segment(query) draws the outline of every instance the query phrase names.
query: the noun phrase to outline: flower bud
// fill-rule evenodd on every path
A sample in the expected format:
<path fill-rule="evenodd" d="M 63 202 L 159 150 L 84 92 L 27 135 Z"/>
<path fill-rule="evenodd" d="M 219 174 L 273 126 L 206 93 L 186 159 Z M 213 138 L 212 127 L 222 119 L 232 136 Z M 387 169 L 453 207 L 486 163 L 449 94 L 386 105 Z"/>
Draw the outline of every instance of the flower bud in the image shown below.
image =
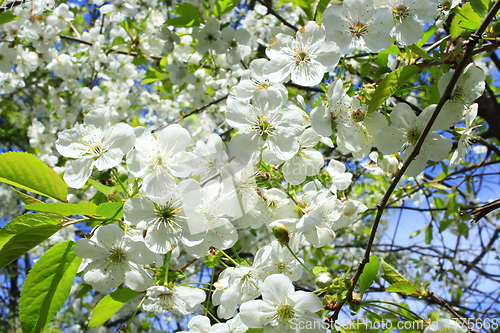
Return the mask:
<path fill-rule="evenodd" d="M 322 272 L 316 279 L 316 283 L 319 288 L 325 288 L 330 286 L 332 281 L 332 278 L 330 273 L 328 272 Z"/>
<path fill-rule="evenodd" d="M 271 224 L 273 234 L 278 241 L 283 245 L 288 244 L 289 240 L 289 234 L 287 229 L 283 224 L 276 222 L 275 222 Z"/>

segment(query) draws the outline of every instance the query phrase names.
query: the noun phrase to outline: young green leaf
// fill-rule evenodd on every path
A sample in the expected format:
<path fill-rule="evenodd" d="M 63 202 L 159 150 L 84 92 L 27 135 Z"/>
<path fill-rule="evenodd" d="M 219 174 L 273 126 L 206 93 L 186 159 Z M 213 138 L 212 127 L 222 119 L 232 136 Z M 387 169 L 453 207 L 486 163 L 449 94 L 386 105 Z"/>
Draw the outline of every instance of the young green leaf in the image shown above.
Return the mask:
<path fill-rule="evenodd" d="M 0 249 L 12 238 L 16 235 L 31 228 L 41 226 L 48 225 L 57 226 L 60 224 L 59 220 L 51 218 L 47 216 L 39 214 L 35 214 L 29 213 L 17 217 L 13 219 L 0 229 Z"/>
<path fill-rule="evenodd" d="M 117 290 L 101 299 L 101 300 L 96 306 L 92 314 L 91 319 L 89 323 L 89 328 L 92 327 L 103 324 L 112 316 L 122 308 L 124 304 L 140 294 L 140 292 L 134 291 L 130 289 L 119 289 Z"/>
<path fill-rule="evenodd" d="M 19 16 L 16 15 L 11 12 L 7 11 L 6 12 L 0 13 L 0 24 L 4 24 L 15 20 L 19 19 Z"/>
<path fill-rule="evenodd" d="M 220 15 L 228 13 L 234 9 L 238 4 L 240 0 L 217 0 L 214 4 L 213 11 L 216 16 L 220 16 Z"/>
<path fill-rule="evenodd" d="M 67 186 L 57 173 L 33 155 L 22 152 L 10 152 L 0 154 L 0 181 L 39 194 L 64 202 L 66 201 L 67 193 Z"/>
<path fill-rule="evenodd" d="M 379 262 L 378 257 L 374 255 L 370 257 L 369 261 L 364 267 L 362 274 L 360 275 L 359 282 L 359 286 L 361 294 L 362 297 L 368 288 L 372 285 L 378 273 L 379 269 Z"/>
<path fill-rule="evenodd" d="M 123 217 L 123 203 L 117 202 L 107 202 L 109 203 L 104 203 L 98 206 L 97 205 L 96 214 L 97 214 L 104 217 L 112 219 L 118 219 L 122 217 Z"/>
<path fill-rule="evenodd" d="M 391 285 L 395 283 L 406 282 L 411 283 L 405 278 L 391 266 L 388 264 L 381 258 L 382 269 L 384 274 L 382 277 L 385 281 L 389 282 Z"/>
<path fill-rule="evenodd" d="M 66 241 L 55 246 L 48 250 L 35 264 L 27 276 L 23 286 L 19 301 L 19 314 L 22 326 L 23 332 L 27 333 L 36 332 L 40 332 L 47 323 L 52 320 L 65 302 L 70 292 L 73 282 L 82 259 L 74 254 L 73 248 L 75 243 L 72 241 Z"/>
<path fill-rule="evenodd" d="M 375 111 L 392 95 L 406 82 L 415 74 L 419 71 L 418 67 L 414 65 L 408 65 L 410 66 L 401 67 L 392 72 L 385 77 L 380 83 L 372 94 L 371 101 L 369 107 L 369 111 L 370 113 Z"/>
<path fill-rule="evenodd" d="M 0 252 L 0 269 L 4 268 L 4 267 L 50 237 L 56 232 L 62 228 L 57 225 L 49 224 L 41 224 L 24 230 L 16 234 L 7 241 Z"/>
<path fill-rule="evenodd" d="M 385 289 L 386 291 L 391 292 L 402 292 L 408 295 L 417 294 L 416 289 L 412 283 L 410 282 L 398 282 L 393 284 L 392 284 Z"/>
<path fill-rule="evenodd" d="M 78 215 L 92 215 L 96 214 L 96 205 L 92 203 L 86 202 L 82 202 L 77 204 L 65 203 L 45 203 L 29 205 L 25 206 L 26 209 L 41 212 L 59 214 L 63 216 Z"/>

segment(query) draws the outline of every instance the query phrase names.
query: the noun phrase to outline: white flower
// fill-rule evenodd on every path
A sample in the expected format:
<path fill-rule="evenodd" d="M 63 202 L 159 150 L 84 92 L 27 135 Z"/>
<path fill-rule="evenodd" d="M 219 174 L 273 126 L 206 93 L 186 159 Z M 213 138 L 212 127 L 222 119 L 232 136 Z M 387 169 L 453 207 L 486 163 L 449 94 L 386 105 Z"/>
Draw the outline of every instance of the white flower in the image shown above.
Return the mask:
<path fill-rule="evenodd" d="M 279 33 L 273 42 L 266 50 L 266 54 L 271 61 L 265 65 L 263 71 L 270 81 L 277 82 L 283 82 L 290 75 L 293 82 L 300 85 L 307 86 L 313 86 L 318 84 L 322 81 L 324 73 L 333 71 L 339 60 L 340 56 L 339 48 L 336 43 L 325 41 L 326 30 L 324 26 L 312 21 L 310 21 L 296 33 L 296 39 L 288 35 Z"/>
<path fill-rule="evenodd" d="M 448 166 L 449 170 L 456 168 L 462 159 L 464 158 L 468 148 L 470 148 L 470 141 L 475 139 L 477 137 L 473 134 L 473 130 L 478 126 L 472 126 L 472 124 L 477 115 L 478 109 L 478 104 L 476 103 L 471 106 L 469 110 L 465 115 L 464 119 L 465 127 L 463 130 L 457 130 L 461 135 L 461 136 L 458 142 L 458 147 L 453 153 Z"/>
<path fill-rule="evenodd" d="M 485 87 L 485 74 L 483 70 L 472 63 L 465 68 L 463 73 L 459 78 L 454 88 L 450 99 L 446 101 L 438 117 L 437 121 L 442 123 L 443 128 L 448 127 L 452 124 L 458 122 L 462 119 L 464 112 L 468 110 L 470 105 L 483 94 Z M 454 73 L 452 71 L 444 74 L 438 82 L 438 86 L 440 94 L 443 95 Z"/>
<path fill-rule="evenodd" d="M 181 314 L 185 315 L 193 313 L 200 304 L 205 301 L 206 297 L 205 292 L 197 288 L 178 286 L 174 286 L 172 290 L 164 286 L 152 286 L 147 289 L 146 298 L 143 305 L 143 309 L 148 312 L 154 312 L 159 314 L 166 313 L 172 310 Z"/>
<path fill-rule="evenodd" d="M 433 20 L 429 14 L 432 10 L 433 1 L 396 0 L 376 0 L 376 3 L 387 6 L 391 9 L 394 23 L 394 26 L 390 35 L 396 37 L 396 41 L 404 45 L 411 45 L 419 41 L 422 37 L 424 33 L 423 24 Z"/>
<path fill-rule="evenodd" d="M 171 187 L 176 183 L 175 177 L 186 177 L 190 176 L 192 172 L 198 168 L 198 161 L 197 156 L 192 153 L 185 152 L 186 147 L 190 144 L 191 137 L 188 131 L 177 124 L 173 124 L 161 130 L 153 136 L 149 131 L 144 131 L 138 138 L 134 149 L 127 154 L 127 166 L 129 170 L 134 176 L 143 178 L 143 182 L 142 191 L 151 196 L 161 197 Z"/>
<path fill-rule="evenodd" d="M 392 42 L 390 34 L 392 27 L 392 22 L 388 19 L 391 15 L 390 9 L 386 7 L 374 8 L 373 0 L 345 0 L 342 6 L 334 5 L 327 8 L 323 13 L 322 20 L 327 32 L 327 39 L 336 42 L 339 46 L 341 54 L 346 54 L 365 47 L 372 52 L 377 52 L 389 48 Z"/>
<path fill-rule="evenodd" d="M 446 319 L 440 319 L 440 320 L 433 322 L 427 327 L 425 329 L 423 333 L 464 333 L 468 332 L 468 330 L 464 328 L 464 324 L 459 324 L 456 320 Z"/>
<path fill-rule="evenodd" d="M 228 324 L 224 323 L 218 323 L 211 326 L 210 319 L 204 316 L 196 316 L 189 321 L 188 326 L 188 331 L 182 331 L 178 333 L 230 333 Z"/>
<path fill-rule="evenodd" d="M 100 292 L 104 292 L 123 283 L 136 291 L 143 291 L 153 284 L 153 277 L 142 266 L 153 263 L 156 259 L 156 255 L 149 251 L 146 247 L 143 242 L 139 242 L 133 241 L 125 235 L 124 231 L 116 225 L 106 225 L 99 228 L 90 239 L 79 239 L 76 243 L 74 249 L 75 254 L 82 258 L 92 259 L 91 263 L 87 265 L 82 276 L 84 281 L 89 284 L 96 290 Z"/>
<path fill-rule="evenodd" d="M 192 34 L 198 41 L 196 45 L 196 51 L 203 54 L 211 50 L 218 54 L 222 54 L 226 52 L 229 46 L 228 43 L 221 38 L 222 36 L 220 30 L 220 24 L 216 17 L 212 16 L 206 20 L 205 26 L 201 28 L 195 27 Z"/>
<path fill-rule="evenodd" d="M 243 303 L 240 308 L 240 316 L 244 324 L 251 328 L 264 328 L 264 332 L 301 332 L 306 330 L 298 330 L 299 323 L 310 323 L 313 328 L 306 331 L 308 332 L 326 332 L 321 319 L 314 313 L 322 309 L 322 303 L 318 296 L 310 292 L 296 291 L 292 283 L 287 276 L 280 274 L 268 276 L 261 287 L 262 300 L 255 300 Z"/>
<path fill-rule="evenodd" d="M 416 117 L 412 109 L 406 104 L 397 104 L 393 109 L 390 116 L 393 126 L 379 130 L 375 136 L 378 149 L 385 155 L 389 155 L 404 150 L 403 157 L 405 161 L 411 153 L 430 117 L 435 109 L 436 105 L 432 105 L 424 109 L 420 115 Z M 422 146 L 419 154 L 409 166 L 404 174 L 410 177 L 414 177 L 424 170 L 427 163 L 427 159 L 434 161 L 441 161 L 447 157 L 451 149 L 452 145 L 451 140 L 435 133 L 435 131 L 440 124 L 434 123 Z"/>
<path fill-rule="evenodd" d="M 297 108 L 290 108 L 284 111 L 282 107 L 284 103 L 280 94 L 275 90 L 264 90 L 255 91 L 253 103 L 251 105 L 240 100 L 232 100 L 228 102 L 226 113 L 226 120 L 229 125 L 239 131 L 231 138 L 230 147 L 231 154 L 238 156 L 245 157 L 261 150 L 266 142 L 269 150 L 278 158 L 283 160 L 287 160 L 293 157 L 299 149 L 299 144 L 295 137 L 304 131 L 302 111 Z"/>
<path fill-rule="evenodd" d="M 278 159 L 267 149 L 263 151 L 263 158 L 266 163 L 277 165 L 284 163 L 282 171 L 286 181 L 293 185 L 301 184 L 305 180 L 307 176 L 314 176 L 318 174 L 320 170 L 324 165 L 324 159 L 322 154 L 314 148 L 321 138 L 316 134 L 312 128 L 309 128 L 304 131 L 301 136 L 297 138 L 299 143 L 299 149 L 295 155 L 289 160 L 285 161 Z"/>
<path fill-rule="evenodd" d="M 188 246 L 193 246 L 200 243 L 204 234 L 199 232 L 203 228 L 206 232 L 206 226 L 200 223 L 194 231 L 188 223 L 183 208 L 181 196 L 185 195 L 180 189 L 178 192 L 172 188 L 171 192 L 163 197 L 151 197 L 150 200 L 145 198 L 131 198 L 126 201 L 123 208 L 125 222 L 126 222 L 138 229 L 146 231 L 144 239 L 145 244 L 152 252 L 163 254 L 169 252 L 174 247 L 178 246 L 179 241 Z"/>
<path fill-rule="evenodd" d="M 219 135 L 212 133 L 207 140 L 207 142 L 198 141 L 193 152 L 199 157 L 199 168 L 196 173 L 201 177 L 200 181 L 203 183 L 215 177 L 220 174 L 222 166 L 228 161 L 227 153 L 223 149 L 223 145 L 222 140 Z"/>
<path fill-rule="evenodd" d="M 272 250 L 268 260 L 269 262 L 269 268 L 264 268 L 270 275 L 275 274 L 283 274 L 287 276 L 291 281 L 295 281 L 299 280 L 302 275 L 303 270 L 302 266 L 295 258 L 286 247 L 282 246 L 277 240 L 271 242 L 270 246 Z"/>
<path fill-rule="evenodd" d="M 326 169 L 331 178 L 329 181 L 330 190 L 332 193 L 336 193 L 339 190 L 343 191 L 349 187 L 352 181 L 352 173 L 346 172 L 346 166 L 342 163 L 333 159 L 329 163 Z"/>
<path fill-rule="evenodd" d="M 234 65 L 239 63 L 243 55 L 249 51 L 249 47 L 241 44 L 245 44 L 249 41 L 250 37 L 250 33 L 246 29 L 242 28 L 238 28 L 237 30 L 230 26 L 228 26 L 222 30 L 221 35 L 222 40 L 228 44 L 229 49 L 226 53 L 226 59 L 229 65 Z"/>
<path fill-rule="evenodd" d="M 110 21 L 116 23 L 121 23 L 125 18 L 125 16 L 133 16 L 136 11 L 134 7 L 125 0 L 113 0 L 112 4 L 103 5 L 100 9 L 100 12 L 104 14 L 111 12 L 110 17 Z"/>
<path fill-rule="evenodd" d="M 65 173 L 63 178 L 68 185 L 75 188 L 81 188 L 90 176 L 94 165 L 100 171 L 117 166 L 121 161 L 123 156 L 131 150 L 134 145 L 136 138 L 132 127 L 124 123 L 119 123 L 113 126 L 109 126 L 109 110 L 101 108 L 90 112 L 85 117 L 84 124 L 60 133 L 56 144 L 56 148 L 59 153 L 64 156 L 78 159 L 69 162 L 69 167 Z"/>
<path fill-rule="evenodd" d="M 250 100 L 255 92 L 262 89 L 277 89 L 282 96 L 282 98 L 284 101 L 288 100 L 288 90 L 283 84 L 279 83 L 274 83 L 268 80 L 263 73 L 263 68 L 269 61 L 265 59 L 255 59 L 249 64 L 250 79 L 243 79 L 235 86 L 231 88 L 231 97 L 233 97 L 244 100 Z"/>

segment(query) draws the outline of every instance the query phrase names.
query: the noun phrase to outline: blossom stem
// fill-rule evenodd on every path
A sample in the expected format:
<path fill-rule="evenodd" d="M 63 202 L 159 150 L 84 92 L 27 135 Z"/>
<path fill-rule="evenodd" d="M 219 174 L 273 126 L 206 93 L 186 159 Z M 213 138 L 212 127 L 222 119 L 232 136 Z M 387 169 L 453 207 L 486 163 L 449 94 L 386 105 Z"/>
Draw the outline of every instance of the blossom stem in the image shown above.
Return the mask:
<path fill-rule="evenodd" d="M 292 250 L 288 244 L 284 244 L 285 246 L 290 252 L 299 263 L 313 276 L 316 276 L 311 270 L 306 267 L 304 263 L 300 260 L 299 259 Z"/>
<path fill-rule="evenodd" d="M 208 313 L 217 323 L 221 323 L 220 322 L 213 314 L 210 313 L 212 312 L 209 312 L 207 307 L 206 307 L 202 304 L 199 305 L 205 310 L 205 317 Z"/>
<path fill-rule="evenodd" d="M 384 301 L 376 300 L 372 300 L 374 301 L 366 301 L 362 302 L 362 306 L 367 304 L 374 305 L 371 303 L 381 303 L 395 306 L 400 308 L 412 314 L 417 318 L 418 318 L 422 320 L 426 320 L 423 317 L 407 308 L 400 305 L 396 303 Z"/>
<path fill-rule="evenodd" d="M 168 284 L 168 277 L 170 262 L 172 251 L 169 251 L 166 255 L 165 253 L 166 267 L 165 276 L 165 280 L 164 285 L 167 286 Z"/>
<path fill-rule="evenodd" d="M 236 266 L 240 265 L 232 258 L 226 253 L 223 251 L 221 251 L 224 256 L 229 260 Z"/>
<path fill-rule="evenodd" d="M 209 314 L 208 307 L 210 303 L 210 298 L 212 293 L 212 289 L 211 288 L 208 294 L 206 306 L 205 308 L 201 303 L 200 306 L 202 306 L 205 310 L 205 316 L 206 316 L 208 312 Z M 210 284 L 213 285 L 213 282 L 215 274 L 215 270 L 216 269 L 212 268 L 211 280 Z M 215 320 L 217 320 L 216 318 Z"/>
<path fill-rule="evenodd" d="M 127 325 L 127 329 L 126 327 L 125 331 L 128 331 L 128 329 L 130 326 L 138 311 L 142 305 L 146 298 L 146 296 L 144 296 L 130 319 Z"/>
<path fill-rule="evenodd" d="M 115 168 L 111 168 L 111 170 L 113 174 L 117 181 L 120 185 L 124 191 L 128 199 L 129 197 L 130 199 L 130 194 L 128 190 L 127 190 L 114 169 Z"/>

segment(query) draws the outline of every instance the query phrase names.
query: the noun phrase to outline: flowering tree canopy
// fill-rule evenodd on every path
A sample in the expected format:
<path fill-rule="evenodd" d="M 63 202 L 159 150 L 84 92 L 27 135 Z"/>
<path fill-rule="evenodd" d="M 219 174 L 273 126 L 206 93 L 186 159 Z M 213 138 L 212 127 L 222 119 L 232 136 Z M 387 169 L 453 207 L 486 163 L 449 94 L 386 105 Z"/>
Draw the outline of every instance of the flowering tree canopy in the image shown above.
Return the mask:
<path fill-rule="evenodd" d="M 499 1 L 491 0 L 338 0 L 204 0 L 184 1 L 88 0 L 65 2 L 40 0 L 0 2 L 0 272 L 1 332 L 145 332 L 174 331 L 219 333 L 296 332 L 457 332 L 500 331 L 499 209 L 500 117 L 500 59 L 496 51 L 500 43 Z"/>

